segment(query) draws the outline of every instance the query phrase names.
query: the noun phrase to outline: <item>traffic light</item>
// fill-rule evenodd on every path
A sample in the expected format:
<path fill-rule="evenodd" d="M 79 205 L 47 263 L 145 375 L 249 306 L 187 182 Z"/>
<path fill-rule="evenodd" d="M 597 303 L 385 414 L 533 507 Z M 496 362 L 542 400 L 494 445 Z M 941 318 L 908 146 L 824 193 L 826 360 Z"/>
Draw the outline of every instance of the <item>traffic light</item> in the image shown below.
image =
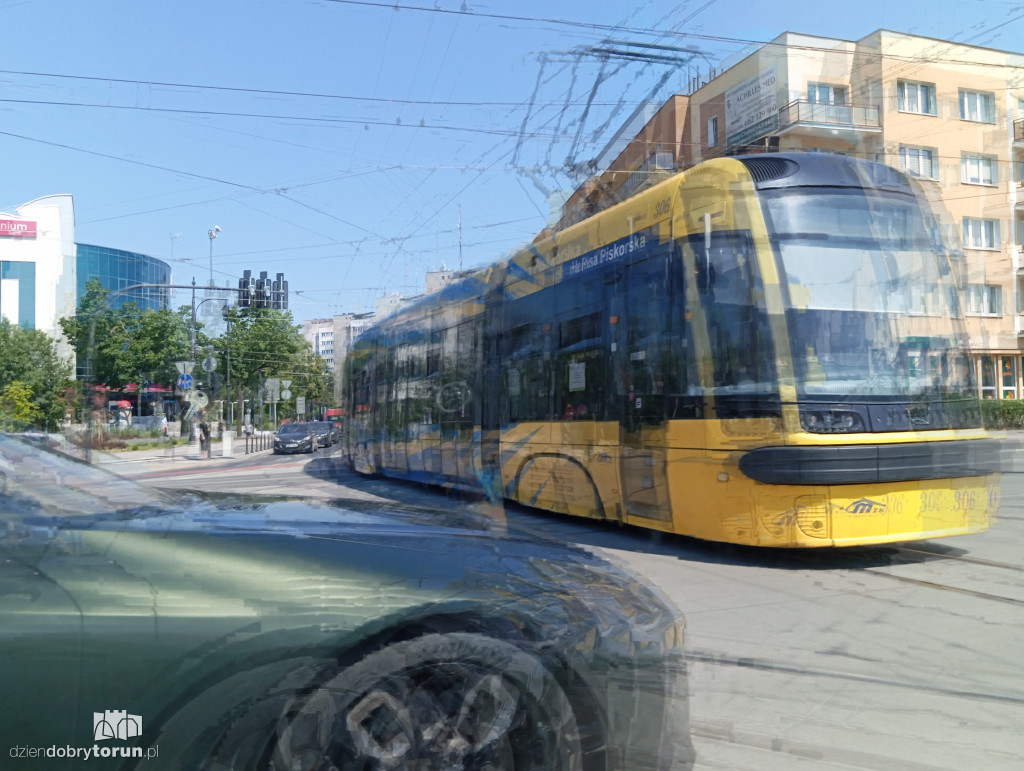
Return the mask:
<path fill-rule="evenodd" d="M 252 278 L 252 270 L 245 270 L 243 276 L 239 281 L 239 297 L 238 306 L 244 308 L 271 308 L 281 310 L 288 310 L 288 283 L 284 278 L 284 273 L 276 273 L 276 279 L 270 280 L 267 271 L 261 271 L 258 278 Z"/>
<path fill-rule="evenodd" d="M 261 271 L 260 276 L 255 283 L 256 288 L 253 305 L 258 308 L 265 308 L 269 307 L 269 293 L 270 291 L 268 275 L 267 271 Z"/>
<path fill-rule="evenodd" d="M 282 310 L 286 310 L 288 306 L 288 283 L 284 278 L 284 273 L 278 273 L 276 278 L 272 283 L 272 300 L 271 304 L 274 309 Z"/>
<path fill-rule="evenodd" d="M 254 284 L 250 270 L 244 270 L 242 279 L 239 279 L 239 307 L 248 308 L 252 306 Z"/>

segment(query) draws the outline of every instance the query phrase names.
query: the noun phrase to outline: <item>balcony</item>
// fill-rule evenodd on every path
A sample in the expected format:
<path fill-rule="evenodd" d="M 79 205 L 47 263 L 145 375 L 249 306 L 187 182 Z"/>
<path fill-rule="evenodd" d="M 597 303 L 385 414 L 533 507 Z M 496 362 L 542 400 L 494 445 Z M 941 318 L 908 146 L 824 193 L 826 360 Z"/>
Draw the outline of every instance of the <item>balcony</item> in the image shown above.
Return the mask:
<path fill-rule="evenodd" d="M 826 138 L 840 138 L 846 141 L 856 141 L 866 134 L 881 134 L 880 114 L 878 106 L 859 106 L 813 102 L 806 100 L 797 100 L 779 108 L 779 134 L 798 132 L 802 134 Z"/>

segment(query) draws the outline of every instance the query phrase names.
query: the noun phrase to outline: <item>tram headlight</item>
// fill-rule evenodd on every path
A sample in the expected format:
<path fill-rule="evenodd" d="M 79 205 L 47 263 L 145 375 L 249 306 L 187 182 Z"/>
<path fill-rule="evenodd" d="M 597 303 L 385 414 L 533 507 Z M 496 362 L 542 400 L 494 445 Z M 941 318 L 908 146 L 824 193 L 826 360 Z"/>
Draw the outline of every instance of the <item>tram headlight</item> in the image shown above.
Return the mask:
<path fill-rule="evenodd" d="M 812 433 L 852 433 L 865 432 L 867 428 L 861 415 L 853 411 L 823 407 L 815 409 L 801 408 L 800 415 L 801 426 L 806 431 Z"/>

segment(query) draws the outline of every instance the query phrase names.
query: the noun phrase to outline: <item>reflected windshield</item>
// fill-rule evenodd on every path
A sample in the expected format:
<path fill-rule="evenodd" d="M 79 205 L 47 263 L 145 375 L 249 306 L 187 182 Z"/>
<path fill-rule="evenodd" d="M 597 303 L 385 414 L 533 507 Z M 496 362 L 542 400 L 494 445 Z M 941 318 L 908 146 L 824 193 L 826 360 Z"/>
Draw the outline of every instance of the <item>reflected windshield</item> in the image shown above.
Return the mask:
<path fill-rule="evenodd" d="M 966 396 L 973 392 L 971 371 L 965 353 L 965 337 L 949 257 L 932 214 L 910 196 L 853 190 L 807 195 L 799 191 L 765 192 L 764 203 L 788 296 L 787 317 L 798 389 L 801 395 L 906 397 L 911 396 Z"/>

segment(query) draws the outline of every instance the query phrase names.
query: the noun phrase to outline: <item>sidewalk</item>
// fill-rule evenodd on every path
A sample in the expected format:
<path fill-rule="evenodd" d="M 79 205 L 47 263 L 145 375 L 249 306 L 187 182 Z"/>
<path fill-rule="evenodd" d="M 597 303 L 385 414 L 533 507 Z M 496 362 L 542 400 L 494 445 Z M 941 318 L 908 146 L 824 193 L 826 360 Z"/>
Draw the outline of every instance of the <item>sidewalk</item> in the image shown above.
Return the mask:
<path fill-rule="evenodd" d="M 130 464 L 135 467 L 131 470 L 147 471 L 170 466 L 183 468 L 221 465 L 253 457 L 271 454 L 273 447 L 273 432 L 265 432 L 264 450 L 252 450 L 253 441 L 250 437 L 250 450 L 247 455 L 245 436 L 232 440 L 231 455 L 224 455 L 224 441 L 214 440 L 211 445 L 211 457 L 207 458 L 205 452 L 201 452 L 198 443 L 179 446 L 161 446 L 157 444 L 144 449 L 131 451 L 114 451 L 92 450 L 92 463 L 101 466 L 119 466 Z"/>

